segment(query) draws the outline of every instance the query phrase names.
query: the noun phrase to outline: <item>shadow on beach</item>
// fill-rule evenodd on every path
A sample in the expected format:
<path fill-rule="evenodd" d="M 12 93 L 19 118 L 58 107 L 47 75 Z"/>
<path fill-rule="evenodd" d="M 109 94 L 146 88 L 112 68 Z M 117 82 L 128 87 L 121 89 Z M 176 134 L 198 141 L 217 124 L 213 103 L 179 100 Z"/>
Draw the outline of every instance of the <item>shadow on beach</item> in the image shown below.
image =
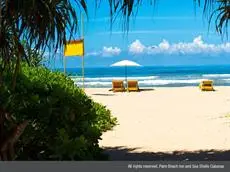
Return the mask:
<path fill-rule="evenodd" d="M 108 94 L 96 93 L 97 94 L 93 94 L 91 95 L 104 96 L 114 96 L 116 94 Z"/>
<path fill-rule="evenodd" d="M 209 150 L 205 151 L 203 150 L 191 152 L 181 151 L 175 151 L 171 153 L 163 152 L 131 152 L 134 151 L 139 148 L 135 148 L 115 147 L 105 147 L 104 149 L 104 153 L 109 155 L 110 159 L 108 160 L 117 161 L 163 161 L 161 160 L 170 161 L 229 161 L 230 159 L 230 150 L 225 151 L 213 150 Z"/>
<path fill-rule="evenodd" d="M 142 88 L 144 89 L 139 89 L 138 93 L 139 92 L 146 91 L 154 91 L 156 89 L 150 88 Z M 108 91 L 113 91 L 113 89 L 109 89 Z M 136 91 L 131 91 L 134 92 Z M 124 92 L 126 92 L 125 90 Z"/>
<path fill-rule="evenodd" d="M 140 92 L 145 91 L 154 91 L 156 89 L 148 88 L 142 88 L 144 89 L 139 89 L 139 91 L 142 91 Z"/>

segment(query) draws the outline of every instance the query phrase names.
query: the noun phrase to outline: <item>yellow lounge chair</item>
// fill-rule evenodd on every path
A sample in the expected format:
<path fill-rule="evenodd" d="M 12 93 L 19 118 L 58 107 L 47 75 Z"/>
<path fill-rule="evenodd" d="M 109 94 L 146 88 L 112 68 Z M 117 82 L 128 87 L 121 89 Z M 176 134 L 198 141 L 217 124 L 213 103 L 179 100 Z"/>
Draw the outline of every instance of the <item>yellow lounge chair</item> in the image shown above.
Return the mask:
<path fill-rule="evenodd" d="M 115 92 L 121 92 L 125 91 L 125 89 L 124 84 L 122 80 L 113 80 L 112 83 L 112 91 Z"/>
<path fill-rule="evenodd" d="M 128 80 L 127 83 L 127 90 L 130 91 L 139 91 L 138 81 L 136 80 Z"/>
<path fill-rule="evenodd" d="M 199 86 L 199 88 L 203 91 L 214 91 L 213 85 L 213 81 L 211 80 L 204 80 L 203 82 L 202 80 Z"/>

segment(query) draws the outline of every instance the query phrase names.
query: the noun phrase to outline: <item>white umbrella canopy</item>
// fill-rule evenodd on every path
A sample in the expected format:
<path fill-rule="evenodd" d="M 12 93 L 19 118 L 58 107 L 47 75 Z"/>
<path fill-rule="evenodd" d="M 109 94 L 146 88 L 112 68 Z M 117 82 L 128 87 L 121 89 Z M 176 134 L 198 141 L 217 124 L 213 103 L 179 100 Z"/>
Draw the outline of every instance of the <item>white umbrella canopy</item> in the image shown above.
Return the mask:
<path fill-rule="evenodd" d="M 124 60 L 117 62 L 111 65 L 112 66 L 141 66 L 141 65 L 135 62 L 128 60 Z"/>
<path fill-rule="evenodd" d="M 130 67 L 128 66 L 133 67 L 131 66 L 136 67 L 140 67 L 141 65 L 133 61 L 127 60 L 124 60 L 117 62 L 111 65 L 111 67 L 120 67 L 124 66 L 125 68 L 125 75 L 126 87 L 127 85 L 127 67 Z"/>

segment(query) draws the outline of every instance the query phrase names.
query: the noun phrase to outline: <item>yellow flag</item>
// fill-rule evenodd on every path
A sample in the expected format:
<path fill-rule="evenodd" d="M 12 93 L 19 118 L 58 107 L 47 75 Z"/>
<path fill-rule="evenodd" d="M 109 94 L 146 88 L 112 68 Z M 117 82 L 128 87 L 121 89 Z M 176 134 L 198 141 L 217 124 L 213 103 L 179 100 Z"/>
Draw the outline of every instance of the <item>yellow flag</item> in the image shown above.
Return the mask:
<path fill-rule="evenodd" d="M 64 49 L 64 56 L 84 56 L 84 40 L 82 39 L 80 40 L 75 40 L 68 42 L 65 48 Z"/>

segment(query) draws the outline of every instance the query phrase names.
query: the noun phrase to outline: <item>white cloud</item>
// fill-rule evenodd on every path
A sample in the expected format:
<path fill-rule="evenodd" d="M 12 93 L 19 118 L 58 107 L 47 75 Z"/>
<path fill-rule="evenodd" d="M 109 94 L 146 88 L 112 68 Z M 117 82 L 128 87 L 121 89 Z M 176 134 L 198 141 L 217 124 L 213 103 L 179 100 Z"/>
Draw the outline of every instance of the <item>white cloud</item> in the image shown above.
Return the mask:
<path fill-rule="evenodd" d="M 170 45 L 168 41 L 167 40 L 163 40 L 159 45 L 159 48 L 166 50 L 170 48 Z"/>
<path fill-rule="evenodd" d="M 108 47 L 104 46 L 102 50 L 97 52 L 95 51 L 87 53 L 86 56 L 100 56 L 107 57 L 116 56 L 120 54 L 121 53 L 121 49 L 117 47 Z"/>
<path fill-rule="evenodd" d="M 197 36 L 199 37 L 194 38 L 193 43 L 199 45 L 205 44 L 204 43 L 202 39 L 201 35 Z"/>
<path fill-rule="evenodd" d="M 202 36 L 198 36 L 194 38 L 192 42 L 182 42 L 171 44 L 166 40 L 164 40 L 160 43 L 158 45 L 146 46 L 143 44 L 138 40 L 137 40 L 130 44 L 129 49 L 129 53 L 139 54 L 143 53 L 148 54 L 195 54 L 206 53 L 211 54 L 226 53 L 230 52 L 230 43 L 216 44 L 209 44 L 204 42 L 202 38 Z"/>
<path fill-rule="evenodd" d="M 90 52 L 85 55 L 87 56 L 99 56 L 100 54 L 100 52 L 92 51 L 94 52 Z"/>
<path fill-rule="evenodd" d="M 112 48 L 114 47 L 103 47 L 102 54 L 104 56 L 115 56 L 120 54 L 121 53 L 121 49 L 117 47 Z"/>
<path fill-rule="evenodd" d="M 145 46 L 138 40 L 134 41 L 129 47 L 129 51 L 132 53 L 143 53 L 145 49 Z"/>

